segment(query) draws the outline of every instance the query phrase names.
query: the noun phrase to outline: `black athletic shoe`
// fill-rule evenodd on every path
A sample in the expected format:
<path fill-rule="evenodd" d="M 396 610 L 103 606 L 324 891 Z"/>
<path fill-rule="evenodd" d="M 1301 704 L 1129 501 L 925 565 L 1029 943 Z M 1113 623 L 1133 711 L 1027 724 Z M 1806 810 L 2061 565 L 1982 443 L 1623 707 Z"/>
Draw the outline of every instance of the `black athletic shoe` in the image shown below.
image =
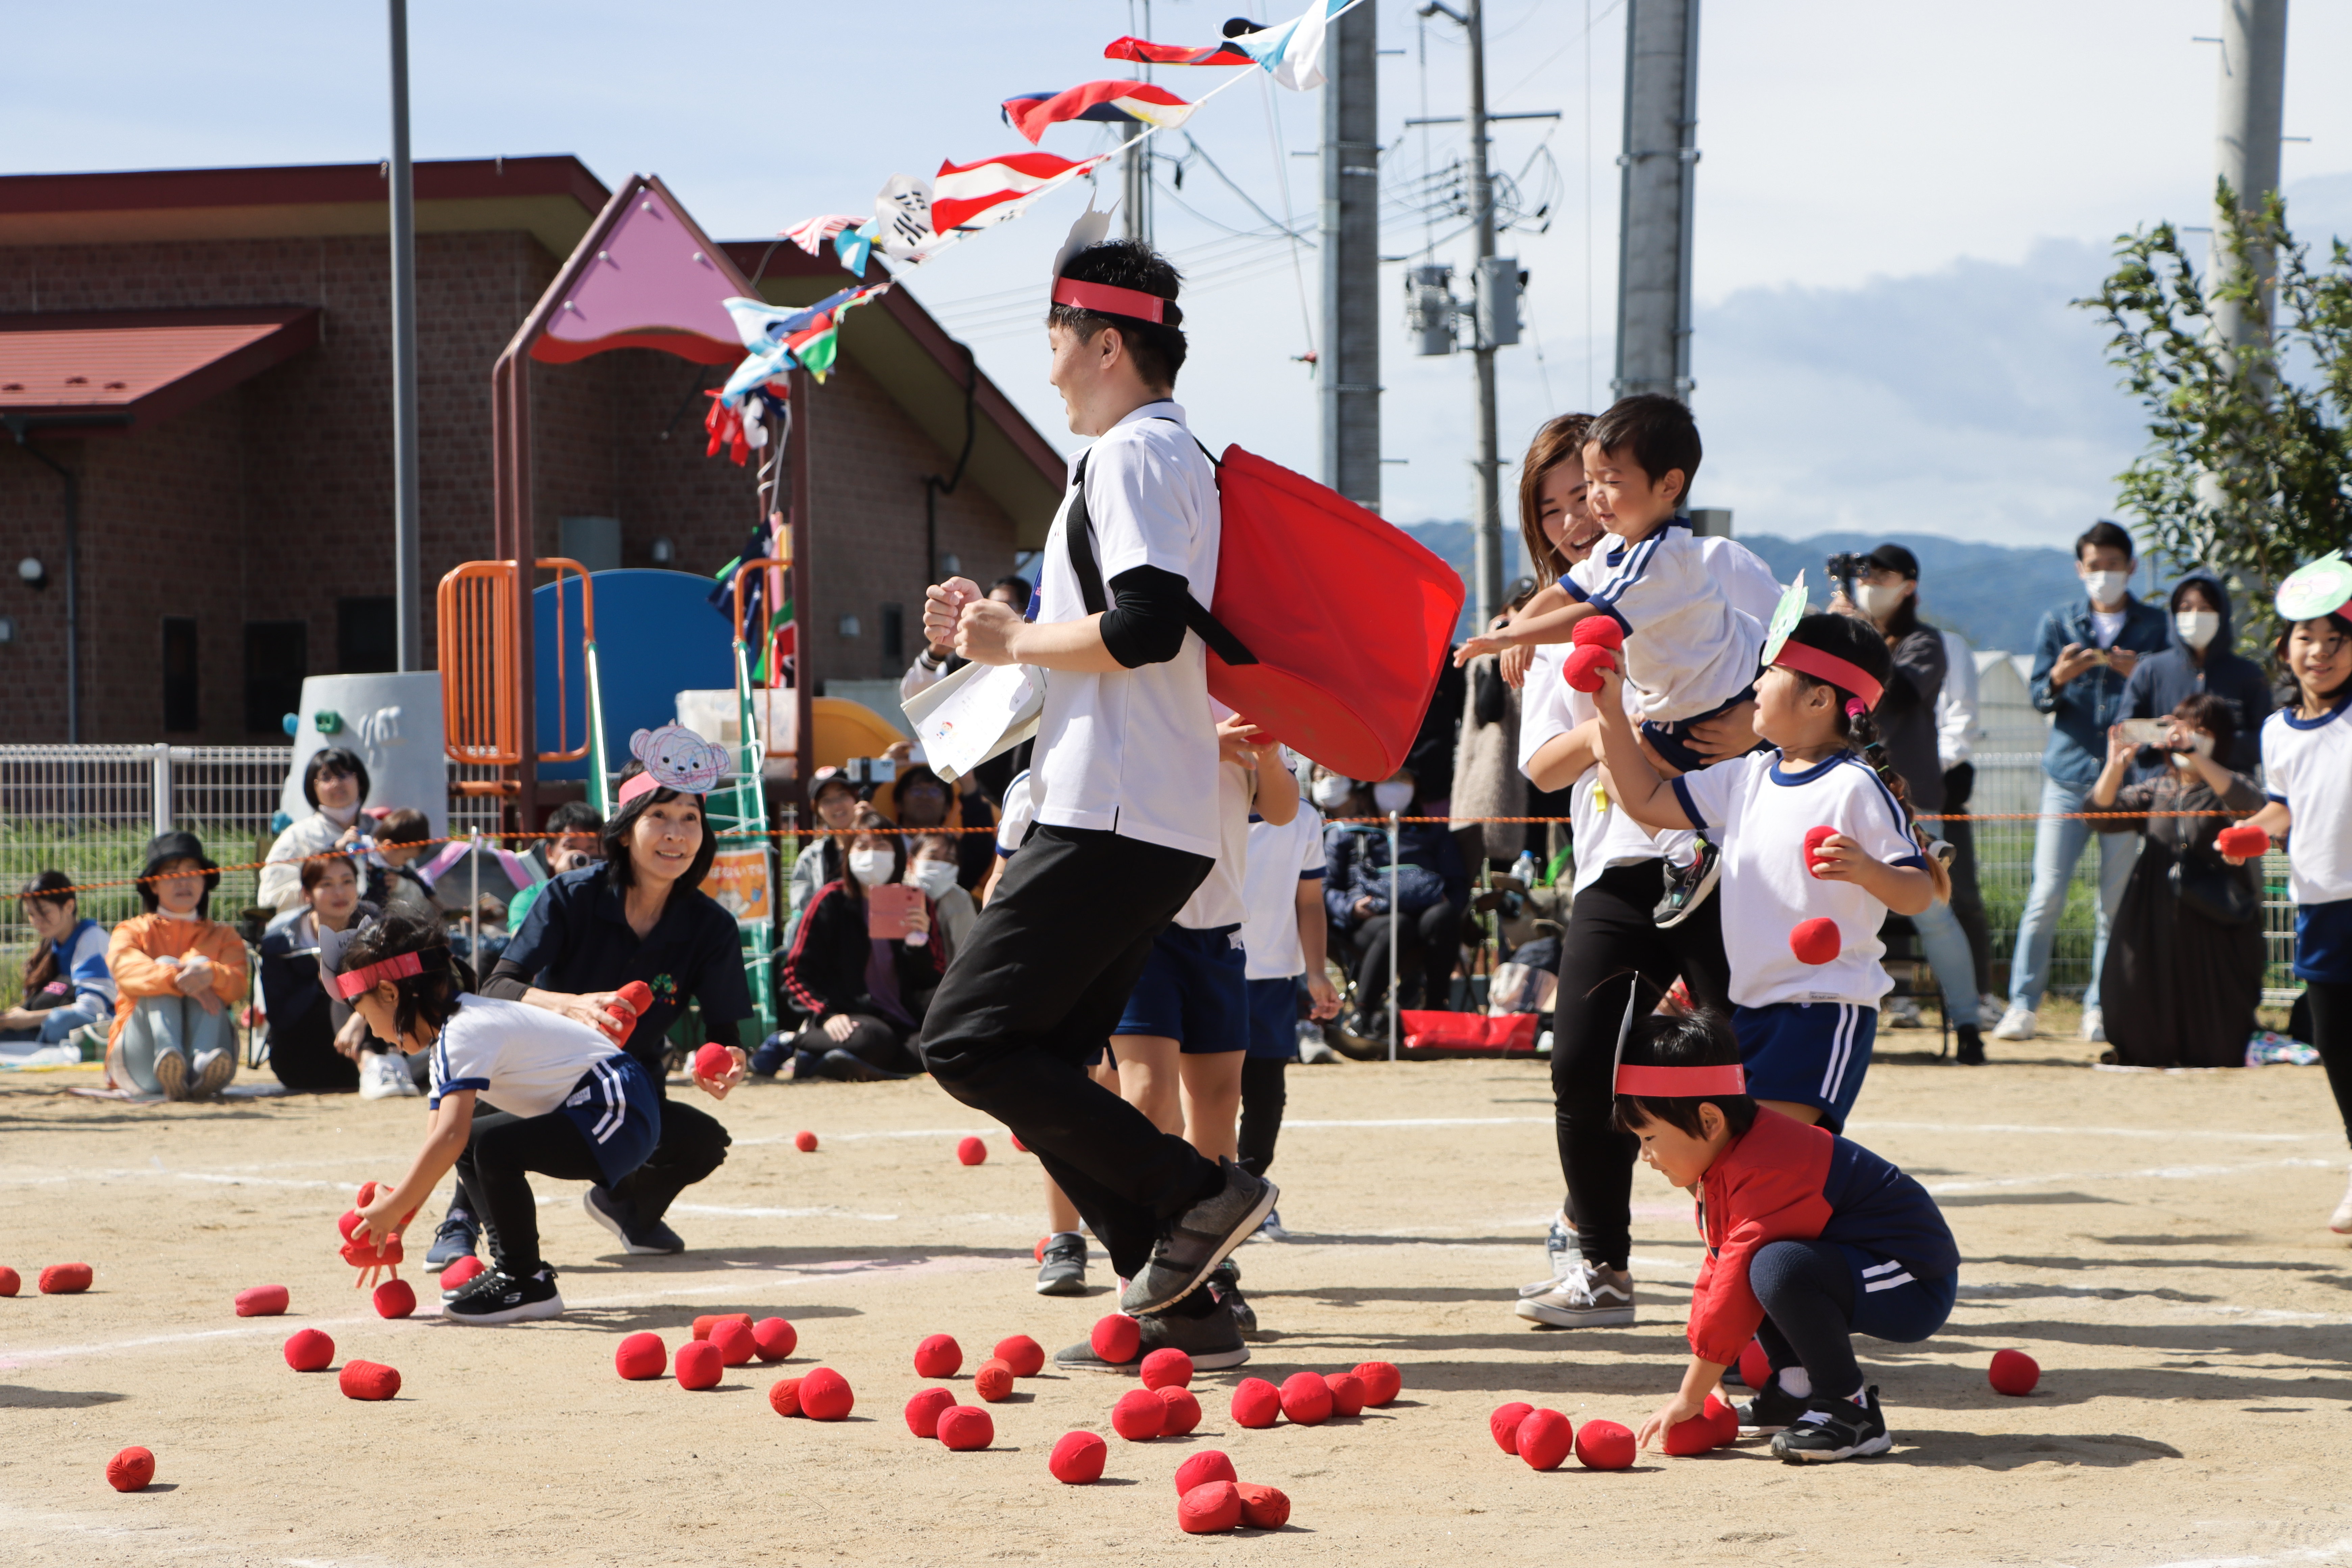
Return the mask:
<path fill-rule="evenodd" d="M 1225 1181 L 1221 1190 L 1187 1209 L 1156 1244 L 1149 1259 L 1122 1292 L 1121 1310 L 1135 1316 L 1164 1311 L 1204 1284 L 1212 1271 L 1255 1231 L 1278 1199 L 1278 1187 L 1269 1180 L 1253 1175 L 1230 1158 L 1219 1161 Z"/>
<path fill-rule="evenodd" d="M 1224 1371 L 1244 1364 L 1251 1357 L 1230 1312 L 1216 1309 L 1198 1318 L 1169 1313 L 1139 1315 L 1139 1344 L 1135 1359 L 1121 1363 L 1108 1362 L 1096 1354 L 1090 1342 L 1081 1342 L 1058 1352 L 1053 1361 L 1057 1369 L 1066 1372 L 1086 1371 L 1132 1374 L 1139 1370 L 1141 1359 L 1156 1350 L 1171 1347 L 1187 1352 L 1197 1371 Z"/>
<path fill-rule="evenodd" d="M 1771 1441 L 1770 1453 L 1788 1463 L 1825 1463 L 1885 1453 L 1893 1447 L 1874 1385 L 1865 1390 L 1860 1404 L 1839 1398 L 1817 1399 Z"/>
<path fill-rule="evenodd" d="M 628 1255 L 665 1255 L 681 1253 L 687 1248 L 681 1237 L 657 1219 L 648 1223 L 637 1217 L 627 1202 L 602 1186 L 591 1186 L 583 1194 L 583 1205 L 589 1216 L 621 1241 Z"/>
<path fill-rule="evenodd" d="M 1084 1236 L 1068 1232 L 1051 1238 L 1045 1247 L 1034 1287 L 1036 1293 L 1048 1296 L 1080 1297 L 1087 1293 L 1086 1276 L 1088 1250 Z"/>
<path fill-rule="evenodd" d="M 1654 924 L 1662 929 L 1675 927 L 1689 917 L 1706 900 L 1720 879 L 1721 852 L 1716 845 L 1702 837 L 1697 842 L 1696 858 L 1686 866 L 1667 865 L 1665 891 L 1654 910 Z"/>
<path fill-rule="evenodd" d="M 463 1258 L 476 1256 L 480 1230 L 479 1222 L 467 1210 L 452 1206 L 446 1214 L 436 1233 L 433 1244 L 425 1258 L 426 1266 L 435 1270 L 444 1269 Z"/>
<path fill-rule="evenodd" d="M 1811 1407 L 1811 1401 L 1788 1392 L 1775 1376 L 1769 1382 L 1768 1386 L 1736 1406 L 1741 1435 L 1769 1436 L 1787 1428 Z"/>
<path fill-rule="evenodd" d="M 1956 1061 L 1961 1065 L 1984 1065 L 1987 1060 L 1981 1032 L 1978 1026 L 1962 1026 L 1957 1029 Z"/>
<path fill-rule="evenodd" d="M 1254 1307 L 1245 1299 L 1238 1283 L 1238 1268 L 1229 1257 L 1211 1275 L 1208 1288 L 1232 1317 L 1240 1334 L 1245 1341 L 1262 1338 Z"/>
<path fill-rule="evenodd" d="M 551 1269 L 542 1268 L 527 1279 L 520 1280 L 494 1268 L 469 1282 L 443 1305 L 444 1315 L 456 1321 L 471 1325 L 491 1325 L 558 1317 L 564 1310 Z"/>
<path fill-rule="evenodd" d="M 834 1048 L 824 1052 L 818 1069 L 822 1076 L 847 1082 L 900 1081 L 913 1075 L 882 1069 L 845 1049 Z"/>

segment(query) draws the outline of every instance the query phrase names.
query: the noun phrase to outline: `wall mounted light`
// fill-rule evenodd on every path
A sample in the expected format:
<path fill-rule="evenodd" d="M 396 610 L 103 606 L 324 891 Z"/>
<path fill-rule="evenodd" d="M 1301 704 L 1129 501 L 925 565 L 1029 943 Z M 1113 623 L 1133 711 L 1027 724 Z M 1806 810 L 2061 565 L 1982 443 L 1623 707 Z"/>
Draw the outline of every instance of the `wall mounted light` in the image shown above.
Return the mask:
<path fill-rule="evenodd" d="M 45 564 L 37 558 L 28 556 L 19 562 L 17 567 L 18 575 L 26 585 L 35 590 L 40 590 L 47 586 L 48 577 Z"/>
<path fill-rule="evenodd" d="M 651 560 L 657 565 L 669 565 L 676 555 L 673 542 L 669 538 L 661 537 L 652 541 L 649 552 Z"/>

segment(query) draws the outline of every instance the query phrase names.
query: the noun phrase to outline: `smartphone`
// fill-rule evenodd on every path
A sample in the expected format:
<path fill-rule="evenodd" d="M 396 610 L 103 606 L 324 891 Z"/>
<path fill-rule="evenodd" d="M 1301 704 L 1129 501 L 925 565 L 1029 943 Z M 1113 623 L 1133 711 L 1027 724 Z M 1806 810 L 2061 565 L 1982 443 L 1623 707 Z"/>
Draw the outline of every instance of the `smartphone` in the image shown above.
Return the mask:
<path fill-rule="evenodd" d="M 919 889 L 901 883 L 893 883 L 867 889 L 869 939 L 901 940 L 908 934 L 908 914 L 921 906 L 922 895 Z"/>
<path fill-rule="evenodd" d="M 2136 745 L 2147 746 L 2162 746 L 2170 733 L 2170 726 L 2168 721 L 2158 719 L 2128 719 L 2121 721 L 2120 727 L 2126 739 Z"/>

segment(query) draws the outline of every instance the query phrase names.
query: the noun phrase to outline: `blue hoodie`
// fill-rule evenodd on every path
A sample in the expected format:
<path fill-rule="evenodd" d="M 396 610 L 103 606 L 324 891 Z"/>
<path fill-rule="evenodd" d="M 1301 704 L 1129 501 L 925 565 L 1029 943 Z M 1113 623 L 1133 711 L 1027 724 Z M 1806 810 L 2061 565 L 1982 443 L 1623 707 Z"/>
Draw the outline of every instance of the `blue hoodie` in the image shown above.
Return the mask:
<path fill-rule="evenodd" d="M 2097 647 L 2092 606 L 2086 595 L 2066 608 L 2044 615 L 2029 683 L 2033 707 L 2053 717 L 2053 728 L 2043 758 L 2044 772 L 2055 783 L 2087 790 L 2104 767 L 2108 728 L 2123 717 L 2126 679 L 2101 663 L 2062 686 L 2053 685 L 2051 672 L 2064 646 Z M 2147 657 L 2163 652 L 2171 640 L 2169 616 L 2155 606 L 2126 595 L 2124 626 L 2112 645 Z"/>
<path fill-rule="evenodd" d="M 2171 647 L 2165 652 L 2142 660 L 2126 685 L 2123 718 L 2147 719 L 2168 717 L 2184 699 L 2207 692 L 2229 705 L 2236 722 L 2236 736 L 2231 752 L 2215 759 L 2234 771 L 2255 776 L 2261 764 L 2259 730 L 2274 704 L 2269 683 L 2260 666 L 2235 652 L 2231 604 L 2226 589 L 2215 574 L 2200 568 L 2184 575 L 2171 589 L 2167 608 L 2177 616 L 2184 589 L 2199 584 L 2216 607 L 2220 619 L 2218 630 L 2204 650 L 2202 660 L 2178 637 L 2177 625 L 2171 626 Z M 2144 748 L 2141 763 L 2151 761 Z"/>

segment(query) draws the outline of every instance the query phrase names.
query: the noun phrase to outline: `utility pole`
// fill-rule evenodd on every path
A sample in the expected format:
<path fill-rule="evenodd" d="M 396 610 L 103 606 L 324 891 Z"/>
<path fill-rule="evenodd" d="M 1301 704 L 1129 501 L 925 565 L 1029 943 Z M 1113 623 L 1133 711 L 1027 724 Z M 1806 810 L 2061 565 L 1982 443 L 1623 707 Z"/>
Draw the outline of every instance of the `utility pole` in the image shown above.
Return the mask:
<path fill-rule="evenodd" d="M 1148 142 L 1134 142 L 1122 153 L 1122 201 L 1121 205 L 1122 237 L 1150 245 L 1152 240 L 1150 165 L 1150 155 Z M 1152 36 L 1150 0 L 1142 0 L 1140 31 L 1137 36 L 1148 38 Z M 1131 137 L 1139 126 L 1129 123 L 1117 127 L 1122 134 Z M 1148 83 L 1152 79 L 1151 67 L 1147 63 L 1141 67 L 1141 79 Z M 1130 5 L 1130 23 L 1135 19 L 1134 6 Z"/>
<path fill-rule="evenodd" d="M 1615 395 L 1662 393 L 1687 401 L 1691 393 L 1692 236 L 1696 148 L 1699 0 L 1628 0 L 1626 83 L 1621 184 L 1621 222 Z"/>
<path fill-rule="evenodd" d="M 1381 452 L 1378 285 L 1377 13 L 1373 5 L 1360 5 L 1334 22 L 1325 58 L 1328 79 L 1323 89 L 1322 189 L 1318 231 L 1322 265 L 1322 325 L 1318 375 L 1320 400 L 1323 481 L 1349 499 L 1377 511 L 1381 504 Z"/>
<path fill-rule="evenodd" d="M 2243 219 L 2256 217 L 2280 181 L 2287 0 L 2221 0 L 2221 67 L 2216 150 L 2218 178 L 2228 183 Z M 2268 342 L 2275 259 L 2267 247 L 2250 247 L 2245 261 L 2260 281 L 2259 308 L 2251 311 L 2236 301 L 2217 300 L 2213 308 L 2217 329 L 2224 343 L 2233 349 Z M 2217 213 L 2210 270 L 2217 285 L 2237 268 L 2222 244 L 2228 218 Z"/>
<path fill-rule="evenodd" d="M 408 68 L 405 0 L 388 0 L 391 68 L 392 152 L 390 160 L 391 315 L 393 343 L 393 432 L 395 458 L 394 497 L 395 517 L 394 567 L 398 669 L 410 672 L 426 668 L 422 633 L 417 369 L 415 311 L 415 225 L 408 105 Z M 520 564 L 520 593 L 531 592 L 531 553 L 525 546 Z"/>
<path fill-rule="evenodd" d="M 1503 553 L 1500 524 L 1495 361 L 1496 345 L 1482 329 L 1474 348 L 1477 392 L 1477 440 L 1474 525 L 1475 629 L 1482 633 L 1503 605 Z M 1475 216 L 1478 276 L 1484 285 L 1496 246 L 1493 195 L 1488 165 L 1487 120 L 1485 84 L 1482 0 L 1465 0 L 1463 22 L 1467 39 L 1470 79 L 1467 111 L 1470 154 L 1470 197 Z"/>

